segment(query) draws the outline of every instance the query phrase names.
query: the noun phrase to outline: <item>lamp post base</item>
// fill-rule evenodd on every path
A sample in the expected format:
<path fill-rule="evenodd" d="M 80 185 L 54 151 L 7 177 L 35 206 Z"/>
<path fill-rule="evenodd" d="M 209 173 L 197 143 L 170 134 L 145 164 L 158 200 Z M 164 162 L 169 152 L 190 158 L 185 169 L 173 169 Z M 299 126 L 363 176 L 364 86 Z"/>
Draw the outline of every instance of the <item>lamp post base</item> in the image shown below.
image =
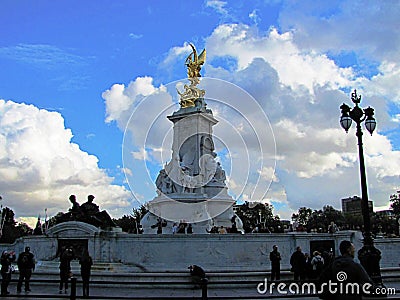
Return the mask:
<path fill-rule="evenodd" d="M 367 243 L 364 239 L 364 245 L 358 252 L 358 257 L 361 264 L 364 268 L 372 280 L 375 288 L 380 288 L 384 287 L 380 270 L 380 266 L 379 264 L 381 257 L 381 251 L 376 248 L 373 243 Z M 386 297 L 386 294 L 380 294 L 379 297 Z"/>

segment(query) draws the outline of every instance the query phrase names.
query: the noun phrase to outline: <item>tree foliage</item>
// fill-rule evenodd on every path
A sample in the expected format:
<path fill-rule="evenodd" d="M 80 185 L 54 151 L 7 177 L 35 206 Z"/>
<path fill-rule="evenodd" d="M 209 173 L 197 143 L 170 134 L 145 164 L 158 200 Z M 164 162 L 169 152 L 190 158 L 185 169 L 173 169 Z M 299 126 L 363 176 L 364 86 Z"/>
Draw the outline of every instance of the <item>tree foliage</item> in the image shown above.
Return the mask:
<path fill-rule="evenodd" d="M 138 234 L 136 233 L 141 233 L 141 229 L 140 222 L 142 218 L 148 211 L 144 205 L 143 205 L 138 208 L 133 208 L 132 213 L 131 215 L 125 215 L 118 219 L 113 219 L 114 223 L 121 228 L 124 232 L 133 233 Z"/>
<path fill-rule="evenodd" d="M 298 213 L 292 214 L 292 220 L 298 224 L 303 230 L 310 232 L 311 230 L 315 230 L 321 232 L 326 232 L 330 223 L 333 221 L 339 226 L 343 225 L 346 221 L 342 212 L 333 208 L 332 206 L 326 205 L 322 209 L 318 210 L 313 210 L 310 208 L 303 207 L 299 208 Z"/>
<path fill-rule="evenodd" d="M 278 232 L 282 228 L 279 216 L 273 216 L 273 206 L 267 203 L 258 203 L 253 206 L 247 200 L 244 204 L 236 206 L 236 213 L 238 217 L 242 220 L 243 224 L 243 229 L 247 232 L 251 232 L 254 226 L 260 226 L 260 231 L 271 232 Z"/>
<path fill-rule="evenodd" d="M 393 211 L 394 214 L 398 217 L 400 217 L 400 191 L 398 191 L 397 194 L 390 195 L 390 200 L 391 204 L 390 206 Z"/>
<path fill-rule="evenodd" d="M 10 208 L 4 207 L 1 212 L 2 213 L 1 218 L 2 226 L 3 224 L 2 233 L 0 239 L 0 243 L 14 243 L 17 238 L 28 235 L 32 233 L 32 229 L 25 223 L 19 223 L 18 225 L 14 218 L 15 214 Z"/>

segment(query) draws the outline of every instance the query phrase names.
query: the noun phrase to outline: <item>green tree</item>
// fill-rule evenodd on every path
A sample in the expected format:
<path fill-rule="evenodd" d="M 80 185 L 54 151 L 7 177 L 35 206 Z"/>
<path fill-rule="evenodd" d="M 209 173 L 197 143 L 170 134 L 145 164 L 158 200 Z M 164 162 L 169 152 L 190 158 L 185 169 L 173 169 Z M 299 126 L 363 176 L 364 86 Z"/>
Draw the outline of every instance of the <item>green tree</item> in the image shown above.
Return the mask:
<path fill-rule="evenodd" d="M 2 231 L 1 232 L 0 243 L 14 243 L 17 238 L 31 234 L 32 230 L 27 224 L 23 223 L 19 223 L 18 226 L 14 218 L 15 216 L 14 211 L 7 207 L 4 207 L 1 212 Z"/>
<path fill-rule="evenodd" d="M 346 213 L 345 215 L 344 213 L 345 223 L 345 227 L 347 227 L 347 229 L 356 230 L 358 230 L 362 228 L 363 224 L 363 219 L 362 215 L 355 215 L 350 213 Z"/>
<path fill-rule="evenodd" d="M 392 218 L 387 215 L 374 212 L 372 213 L 371 222 L 371 227 L 372 233 L 376 235 L 377 234 L 392 235 L 396 234 L 396 230 L 398 226 L 396 220 L 396 218 Z"/>
<path fill-rule="evenodd" d="M 132 213 L 131 215 L 125 215 L 122 217 L 118 219 L 113 219 L 114 223 L 121 228 L 124 232 L 133 233 L 138 234 L 136 233 L 141 233 L 141 231 L 140 222 L 143 217 L 148 211 L 144 205 L 143 205 L 138 208 L 133 208 Z"/>
<path fill-rule="evenodd" d="M 397 191 L 397 194 L 390 195 L 390 200 L 391 204 L 390 206 L 393 211 L 393 213 L 397 216 L 395 217 L 400 217 L 400 191 Z"/>
<path fill-rule="evenodd" d="M 278 228 L 281 227 L 279 216 L 273 216 L 273 206 L 267 203 L 258 203 L 254 205 L 246 201 L 244 204 L 235 206 L 237 216 L 242 220 L 243 224 L 243 228 L 246 232 L 250 232 L 255 225 L 261 227 L 261 230 L 268 231 L 277 231 Z"/>
<path fill-rule="evenodd" d="M 334 221 L 338 226 L 342 226 L 345 222 L 344 216 L 342 212 L 333 208 L 332 206 L 326 205 L 321 209 L 317 210 L 313 210 L 310 208 L 304 207 L 300 207 L 297 213 L 292 213 L 292 220 L 300 225 L 309 232 L 312 230 L 315 230 L 321 232 L 326 232 L 331 221 Z"/>
<path fill-rule="evenodd" d="M 295 213 L 292 214 L 292 220 L 300 225 L 305 226 L 307 226 L 307 224 L 310 220 L 311 216 L 313 212 L 311 208 L 301 207 L 300 207 L 297 214 Z"/>

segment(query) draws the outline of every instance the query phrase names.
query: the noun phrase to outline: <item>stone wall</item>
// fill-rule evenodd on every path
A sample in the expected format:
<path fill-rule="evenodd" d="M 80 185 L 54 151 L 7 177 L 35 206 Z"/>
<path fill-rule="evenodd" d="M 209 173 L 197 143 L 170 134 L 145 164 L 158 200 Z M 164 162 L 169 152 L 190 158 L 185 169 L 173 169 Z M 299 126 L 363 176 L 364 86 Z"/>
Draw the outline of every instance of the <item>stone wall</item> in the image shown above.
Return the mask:
<path fill-rule="evenodd" d="M 304 252 L 310 252 L 312 243 L 333 243 L 335 255 L 339 255 L 338 246 L 341 241 L 347 239 L 352 241 L 356 245 L 357 251 L 362 245 L 359 233 L 352 231 L 342 231 L 335 234 L 294 233 L 276 234 L 228 234 L 224 235 L 212 234 L 174 235 L 170 234 L 156 235 L 137 235 L 118 232 L 105 232 L 91 225 L 79 222 L 68 222 L 57 225 L 50 229 L 47 236 L 31 236 L 19 239 L 12 245 L 0 244 L 0 250 L 13 249 L 18 253 L 22 252 L 25 246 L 30 246 L 37 260 L 55 260 L 60 241 L 84 241 L 87 245 L 90 254 L 96 262 L 120 262 L 141 267 L 149 271 L 174 270 L 185 270 L 189 264 L 198 264 L 209 270 L 221 271 L 226 270 L 261 271 L 270 269 L 269 254 L 274 244 L 278 245 L 282 258 L 282 269 L 290 269 L 290 256 L 295 250 L 296 246 L 301 246 Z M 398 267 L 400 262 L 398 254 L 400 249 L 400 238 L 380 239 L 375 241 L 377 247 L 382 253 L 381 268 Z"/>

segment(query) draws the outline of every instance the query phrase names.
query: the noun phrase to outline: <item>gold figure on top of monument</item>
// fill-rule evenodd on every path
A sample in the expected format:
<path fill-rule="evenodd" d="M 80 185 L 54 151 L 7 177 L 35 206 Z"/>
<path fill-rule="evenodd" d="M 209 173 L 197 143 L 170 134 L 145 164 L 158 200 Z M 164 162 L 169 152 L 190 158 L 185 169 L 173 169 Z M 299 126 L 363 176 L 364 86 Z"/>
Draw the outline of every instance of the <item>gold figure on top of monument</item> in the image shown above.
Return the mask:
<path fill-rule="evenodd" d="M 200 83 L 199 77 L 201 77 L 200 73 L 201 67 L 204 63 L 206 58 L 206 51 L 204 48 L 200 55 L 197 55 L 197 51 L 193 44 L 189 44 L 193 50 L 190 54 L 185 60 L 185 64 L 187 67 L 188 78 L 190 82 L 190 85 L 185 84 L 184 87 L 185 90 L 181 93 L 178 89 L 177 91 L 180 96 L 180 104 L 182 108 L 195 107 L 196 105 L 196 100 L 203 97 L 205 95 L 205 91 L 197 88 L 196 85 Z M 200 101 L 200 106 L 203 103 Z"/>
<path fill-rule="evenodd" d="M 200 73 L 201 67 L 204 63 L 206 58 L 206 51 L 204 48 L 200 55 L 197 55 L 197 52 L 193 44 L 189 44 L 191 47 L 193 51 L 192 52 L 187 58 L 185 62 L 186 65 L 188 69 L 188 78 L 194 78 L 201 77 Z"/>

